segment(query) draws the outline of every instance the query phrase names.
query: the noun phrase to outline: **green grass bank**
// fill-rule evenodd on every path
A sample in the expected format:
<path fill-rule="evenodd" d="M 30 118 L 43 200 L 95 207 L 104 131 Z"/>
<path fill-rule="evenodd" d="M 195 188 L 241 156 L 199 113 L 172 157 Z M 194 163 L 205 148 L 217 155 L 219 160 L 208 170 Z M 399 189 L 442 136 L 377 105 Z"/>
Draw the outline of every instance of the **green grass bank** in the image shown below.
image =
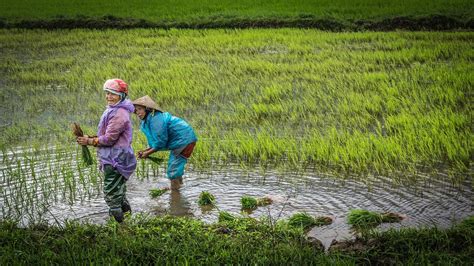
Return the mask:
<path fill-rule="evenodd" d="M 111 222 L 106 225 L 97 225 L 69 223 L 63 227 L 31 226 L 27 228 L 18 228 L 15 223 L 4 221 L 0 222 L 0 261 L 3 265 L 18 264 L 134 264 L 229 264 L 326 265 L 384 264 L 395 265 L 472 265 L 474 252 L 473 243 L 474 237 L 473 218 L 469 218 L 459 225 L 448 229 L 427 228 L 415 229 L 391 230 L 383 233 L 369 232 L 354 240 L 334 244 L 326 254 L 321 247 L 308 241 L 301 230 L 293 229 L 283 222 L 275 224 L 243 218 L 231 222 L 212 224 L 208 225 L 196 220 L 164 216 L 148 219 L 138 216 L 121 225 Z"/>
<path fill-rule="evenodd" d="M 392 30 L 396 29 L 417 30 L 441 30 L 474 29 L 472 2 L 466 0 L 418 0 L 398 0 L 394 1 L 374 0 L 347 0 L 277 1 L 273 0 L 257 1 L 202 0 L 196 1 L 183 0 L 173 1 L 147 1 L 143 0 L 133 1 L 62 1 L 4 0 L 0 5 L 0 27 L 31 28 L 147 28 L 151 27 L 166 28 L 215 28 L 294 27 L 315 28 L 334 31 L 355 30 Z"/>

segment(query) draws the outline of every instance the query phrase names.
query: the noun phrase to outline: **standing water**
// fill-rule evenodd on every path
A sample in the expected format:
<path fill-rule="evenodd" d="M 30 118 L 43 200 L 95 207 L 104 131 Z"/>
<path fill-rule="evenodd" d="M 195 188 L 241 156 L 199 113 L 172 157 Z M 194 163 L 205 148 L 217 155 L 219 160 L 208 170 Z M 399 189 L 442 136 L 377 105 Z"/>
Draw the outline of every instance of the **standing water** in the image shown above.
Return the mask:
<path fill-rule="evenodd" d="M 287 218 L 298 212 L 305 212 L 314 216 L 331 216 L 334 222 L 328 226 L 313 228 L 309 235 L 325 235 L 328 241 L 345 239 L 351 236 L 350 229 L 346 222 L 349 211 L 353 209 L 363 209 L 380 212 L 395 212 L 407 217 L 397 224 L 382 224 L 379 228 L 432 226 L 447 227 L 468 216 L 473 215 L 473 182 L 468 178 L 459 184 L 453 186 L 446 175 L 420 176 L 417 180 L 424 180 L 410 186 L 396 185 L 387 178 L 376 177 L 369 184 L 353 179 L 340 180 L 311 173 L 301 174 L 267 171 L 263 174 L 259 169 L 243 171 L 237 166 L 221 166 L 216 170 L 211 170 L 205 173 L 197 171 L 190 167 L 184 176 L 184 185 L 179 193 L 167 192 L 154 200 L 149 194 L 150 189 L 168 186 L 169 182 L 165 177 L 165 164 L 153 170 L 139 173 L 144 177 L 131 176 L 127 184 L 127 197 L 134 213 L 143 213 L 151 215 L 169 214 L 179 216 L 191 216 L 207 222 L 217 222 L 218 211 L 226 211 L 238 215 L 248 215 L 255 218 L 268 217 L 274 220 Z M 24 223 L 41 220 L 53 224 L 71 220 L 87 221 L 94 223 L 105 223 L 108 219 L 108 208 L 103 199 L 102 192 L 102 175 L 94 166 L 87 168 L 77 167 L 74 153 L 57 149 L 55 153 L 38 152 L 42 157 L 34 156 L 35 152 L 23 151 L 3 154 L 0 167 L 0 218 L 11 218 L 18 219 Z M 267 196 L 273 199 L 273 203 L 265 207 L 260 207 L 250 213 L 242 213 L 240 200 L 242 196 L 262 197 Z M 202 209 L 197 203 L 201 191 L 208 191 L 216 197 L 216 206 L 211 209 Z"/>

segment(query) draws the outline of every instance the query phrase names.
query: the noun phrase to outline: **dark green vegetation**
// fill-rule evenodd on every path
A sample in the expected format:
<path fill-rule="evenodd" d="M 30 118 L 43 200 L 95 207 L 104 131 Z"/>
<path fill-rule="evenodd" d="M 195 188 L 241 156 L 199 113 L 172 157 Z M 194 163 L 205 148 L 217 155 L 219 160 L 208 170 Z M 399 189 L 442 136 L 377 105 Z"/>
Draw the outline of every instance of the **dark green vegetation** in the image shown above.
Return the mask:
<path fill-rule="evenodd" d="M 198 204 L 202 206 L 207 205 L 214 205 L 215 203 L 215 196 L 207 191 L 202 191 L 199 196 L 198 203 Z"/>
<path fill-rule="evenodd" d="M 106 225 L 84 225 L 69 223 L 63 228 L 40 226 L 32 226 L 28 228 L 19 228 L 13 223 L 4 221 L 0 223 L 0 264 L 5 265 L 20 263 L 26 265 L 49 264 L 175 264 L 204 264 L 294 264 L 298 265 L 317 264 L 327 265 L 354 264 L 403 264 L 472 265 L 474 250 L 474 229 L 471 222 L 464 225 L 445 230 L 435 229 L 407 229 L 368 234 L 352 242 L 344 242 L 335 244 L 327 254 L 306 241 L 302 230 L 290 229 L 281 222 L 275 226 L 264 221 L 242 218 L 215 224 L 207 225 L 202 222 L 186 218 L 174 218 L 165 216 L 148 219 L 136 217 L 122 225 L 111 222 Z"/>
<path fill-rule="evenodd" d="M 258 207 L 257 203 L 258 203 L 256 198 L 249 196 L 243 196 L 240 201 L 241 203 L 242 209 L 250 210 L 255 209 Z"/>
<path fill-rule="evenodd" d="M 224 211 L 220 211 L 218 217 L 218 222 L 230 222 L 236 219 L 236 216 L 228 212 Z"/>
<path fill-rule="evenodd" d="M 309 229 L 314 226 L 320 226 L 327 225 L 332 223 L 332 219 L 329 217 L 314 217 L 306 213 L 294 213 L 288 220 L 288 225 L 292 226 L 293 227 L 301 228 L 305 230 Z"/>
<path fill-rule="evenodd" d="M 362 228 L 367 227 L 374 227 L 382 223 L 387 223 L 398 222 L 402 219 L 399 215 L 392 213 L 381 213 L 365 210 L 351 210 L 348 219 L 348 223 L 356 227 Z"/>
<path fill-rule="evenodd" d="M 444 169 L 457 180 L 466 178 L 472 154 L 472 102 L 469 97 L 473 83 L 472 46 L 474 34 L 469 32 L 447 33 L 398 32 L 384 33 L 327 33 L 319 31 L 294 29 L 260 30 L 110 30 L 102 31 L 80 30 L 65 31 L 21 30 L 0 30 L 0 82 L 2 89 L 0 96 L 0 148 L 4 151 L 23 145 L 40 148 L 61 145 L 74 150 L 76 146 L 68 129 L 70 121 L 78 121 L 86 133 L 93 133 L 105 106 L 102 84 L 109 77 L 119 77 L 130 83 L 130 95 L 132 99 L 148 94 L 164 109 L 184 118 L 195 128 L 200 140 L 190 162 L 206 169 L 213 163 L 237 162 L 244 166 L 258 164 L 264 168 L 275 166 L 286 169 L 315 169 L 345 176 L 352 173 L 363 176 L 380 174 L 406 181 L 416 179 L 419 170 L 431 174 Z M 144 135 L 138 132 L 138 119 L 134 117 L 135 124 L 134 145 L 135 151 L 146 147 Z M 140 166 L 137 173 L 148 173 Z M 8 165 L 17 165 L 15 157 Z"/>
<path fill-rule="evenodd" d="M 403 29 L 441 29 L 474 28 L 472 0 L 397 0 L 392 1 L 380 0 L 342 0 L 282 1 L 270 0 L 258 1 L 200 0 L 196 1 L 184 0 L 173 1 L 169 0 L 153 1 L 142 0 L 134 1 L 97 1 L 21 0 L 3 0 L 0 5 L 0 16 L 3 20 L 0 26 L 7 27 L 42 28 L 119 28 L 142 27 L 182 28 L 251 27 L 307 27 L 332 30 L 376 29 L 380 30 Z"/>

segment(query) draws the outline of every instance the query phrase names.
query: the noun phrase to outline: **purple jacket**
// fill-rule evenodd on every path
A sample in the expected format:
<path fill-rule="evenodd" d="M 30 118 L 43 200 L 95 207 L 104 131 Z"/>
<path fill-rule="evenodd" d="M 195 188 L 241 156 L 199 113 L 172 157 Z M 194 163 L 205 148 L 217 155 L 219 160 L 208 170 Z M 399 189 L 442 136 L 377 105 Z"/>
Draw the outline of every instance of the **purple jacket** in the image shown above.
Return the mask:
<path fill-rule="evenodd" d="M 137 163 L 131 144 L 132 140 L 132 126 L 130 118 L 130 113 L 134 112 L 134 107 L 130 100 L 127 99 L 113 106 L 108 106 L 102 115 L 98 127 L 97 135 L 99 140 L 99 147 L 97 153 L 99 158 L 101 171 L 105 164 L 109 164 L 118 170 L 118 172 L 128 179 L 134 171 Z"/>

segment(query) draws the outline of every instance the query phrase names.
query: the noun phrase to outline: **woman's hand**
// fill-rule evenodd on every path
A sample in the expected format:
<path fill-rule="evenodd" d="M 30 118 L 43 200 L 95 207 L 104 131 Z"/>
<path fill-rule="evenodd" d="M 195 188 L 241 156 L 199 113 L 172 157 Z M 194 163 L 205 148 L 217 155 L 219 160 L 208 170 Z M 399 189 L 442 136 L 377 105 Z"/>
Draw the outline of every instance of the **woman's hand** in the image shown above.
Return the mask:
<path fill-rule="evenodd" d="M 150 148 L 148 148 L 148 149 L 137 152 L 137 157 L 140 159 L 145 159 L 151 154 L 155 152 L 156 151 Z"/>
<path fill-rule="evenodd" d="M 149 154 L 147 154 L 147 150 L 141 150 L 143 151 L 139 151 L 137 154 L 137 157 L 140 159 L 146 159 L 144 158 L 148 157 Z"/>
<path fill-rule="evenodd" d="M 89 137 L 86 135 L 82 137 L 77 137 L 76 140 L 79 145 L 83 145 L 84 146 L 89 145 L 90 141 L 89 142 Z"/>

